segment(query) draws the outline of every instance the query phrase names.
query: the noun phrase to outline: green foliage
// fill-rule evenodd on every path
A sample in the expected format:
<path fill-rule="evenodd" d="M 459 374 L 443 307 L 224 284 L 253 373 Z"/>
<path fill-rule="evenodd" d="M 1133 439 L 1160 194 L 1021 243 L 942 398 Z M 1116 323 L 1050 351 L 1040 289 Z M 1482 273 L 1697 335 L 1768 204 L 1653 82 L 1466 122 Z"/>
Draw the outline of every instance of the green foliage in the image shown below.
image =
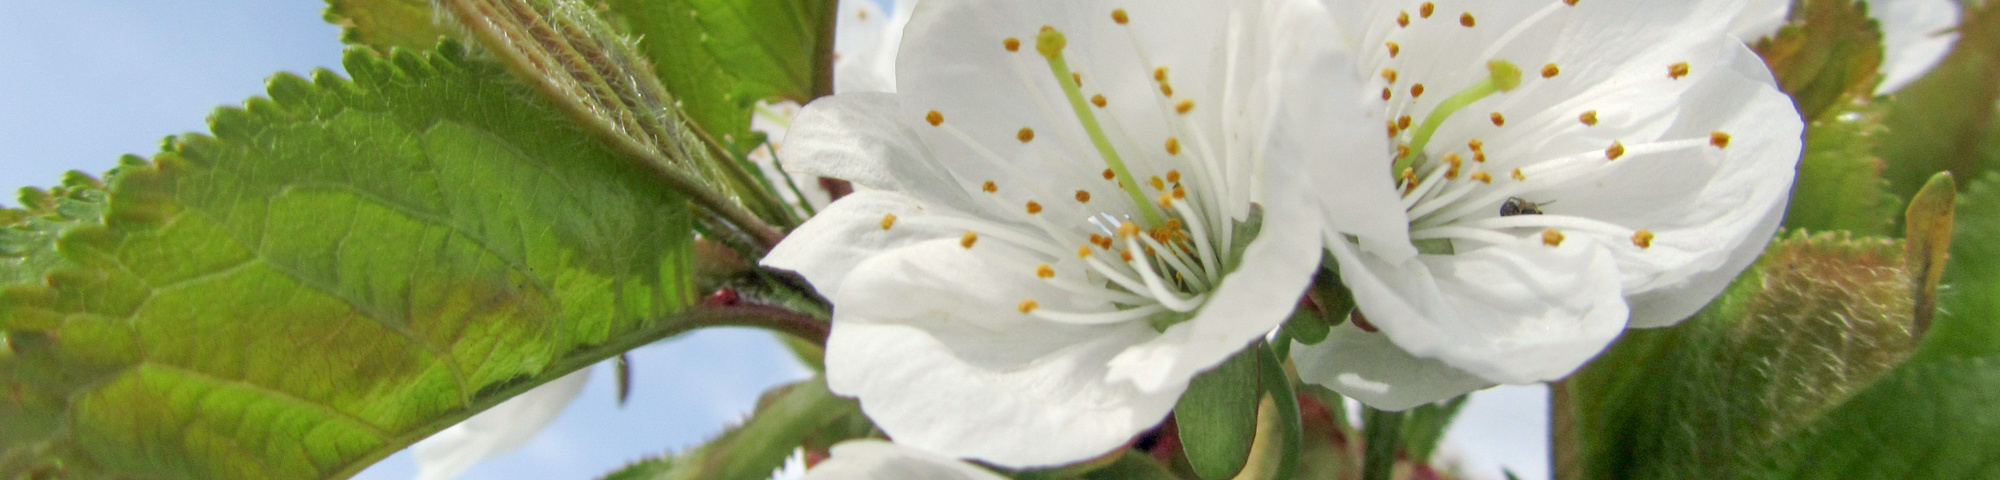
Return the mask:
<path fill-rule="evenodd" d="M 639 46 L 650 58 L 661 81 L 681 100 L 681 108 L 719 145 L 729 145 L 749 134 L 750 108 L 757 100 L 782 98 L 807 101 L 819 89 L 807 75 L 830 68 L 809 55 L 819 47 L 823 32 L 831 29 L 829 2 L 805 0 L 604 0 L 613 22 L 640 39 Z"/>
<path fill-rule="evenodd" d="M 856 428 L 855 421 L 861 418 L 858 404 L 851 400 L 839 398 L 828 391 L 822 380 L 814 379 L 774 390 L 766 394 L 757 410 L 746 423 L 730 430 L 703 446 L 681 453 L 639 462 L 605 476 L 602 480 L 762 480 L 770 478 L 773 471 L 781 466 L 794 449 L 803 446 L 822 451 L 835 442 L 867 435 L 868 428 Z"/>
<path fill-rule="evenodd" d="M 1743 459 L 1874 382 L 1902 360 L 1915 345 L 1909 330 L 1913 307 L 1901 243 L 1831 234 L 1796 234 L 1774 243 L 1761 259 L 1700 314 L 1673 328 L 1633 331 L 1568 382 L 1577 417 L 1583 478 L 1669 479 L 1730 477 Z"/>
<path fill-rule="evenodd" d="M 1794 16 L 1801 19 L 1781 29 L 1775 36 L 1760 40 L 1755 48 L 1774 72 L 1782 89 L 1792 96 L 1804 119 L 1811 121 L 1820 120 L 1836 106 L 1871 97 L 1879 79 L 1878 71 L 1883 61 L 1882 34 L 1862 3 L 1849 0 L 1814 0 L 1802 2 Z"/>
<path fill-rule="evenodd" d="M 52 239 L 62 261 L 1 263 L 0 324 L 9 346 L 0 352 L 0 417 L 8 423 L 0 478 L 27 471 L 87 478 L 229 479 L 242 478 L 344 478 L 389 453 L 532 386 L 690 326 L 669 316 L 691 302 L 688 204 L 637 165 L 608 150 L 497 66 L 468 61 L 460 47 L 448 43 L 430 55 L 400 50 L 387 59 L 367 49 L 350 50 L 345 60 L 352 82 L 323 70 L 306 79 L 283 74 L 270 80 L 269 96 L 213 115 L 213 137 L 190 135 L 176 139 L 150 161 L 121 165 L 102 194 L 75 179 L 53 193 L 85 200 L 29 203 L 29 213 L 10 213 L 10 230 Z M 68 221 L 49 225 L 49 211 Z"/>
<path fill-rule="evenodd" d="M 1764 480 L 1797 479 L 1832 480 L 1871 479 L 1952 480 L 2000 477 L 2000 461 L 1995 461 L 1995 452 L 2000 452 L 2000 361 L 1993 358 L 1956 358 L 1933 362 L 1914 362 L 1834 410 L 1808 428 L 1787 437 L 1744 478 Z"/>
<path fill-rule="evenodd" d="M 1195 377 L 1176 406 L 1174 417 L 1187 460 L 1201 478 L 1215 480 L 1233 478 L 1248 463 L 1253 442 L 1257 436 L 1258 407 L 1263 394 L 1260 384 L 1260 361 L 1257 347 L 1240 352 L 1216 367 Z"/>
<path fill-rule="evenodd" d="M 64 264 L 62 257 L 55 249 L 56 239 L 65 230 L 86 226 L 99 225 L 106 206 L 107 196 L 104 183 L 83 173 L 73 171 L 66 175 L 62 185 L 49 190 L 23 188 L 18 198 L 24 209 L 0 209 L 0 246 L 0 285 L 7 285 L 34 282 L 47 272 Z M 128 158 L 127 164 L 137 160 Z"/>
<path fill-rule="evenodd" d="M 434 45 L 442 38 L 452 37 L 452 33 L 433 21 L 432 3 L 428 0 L 327 0 L 325 20 L 342 28 L 341 41 L 353 45 L 364 45 L 385 53 L 393 48 L 426 49 Z"/>
<path fill-rule="evenodd" d="M 1996 104 L 2000 100 L 2000 61 L 2000 2 L 1986 2 L 1982 5 L 1967 5 L 1954 50 L 1929 74 L 1895 94 L 1895 103 L 1885 120 L 1892 135 L 1883 138 L 1878 151 L 1887 163 L 1886 177 L 1892 182 L 1892 192 L 1903 198 L 1909 198 L 1937 171 L 1951 171 L 1963 178 L 1975 178 L 2000 160 L 1992 146 L 2000 143 L 2000 135 L 1994 135 Z"/>
<path fill-rule="evenodd" d="M 1469 398 L 1469 396 L 1460 396 L 1443 402 L 1424 405 L 1406 411 L 1402 430 L 1403 447 L 1411 462 L 1427 463 L 1443 438 L 1444 432 Z"/>
<path fill-rule="evenodd" d="M 1809 125 L 1804 155 L 1800 162 L 1793 193 L 1784 221 L 1786 227 L 1811 231 L 1848 231 L 1858 235 L 1887 236 L 1892 234 L 1898 207 L 1902 202 L 1888 191 L 1888 182 L 1882 177 L 1883 161 L 1875 155 L 1875 150 L 1886 129 L 1880 124 L 1888 103 L 1884 100 L 1871 104 L 1851 104 Z"/>
<path fill-rule="evenodd" d="M 1953 242 L 1942 282 L 1949 287 L 1940 294 L 1939 318 L 1927 334 L 1917 359 L 1924 360 L 1956 356 L 2000 356 L 2000 242 L 1994 241 L 2000 238 L 2000 173 L 1990 172 L 1973 181 L 1959 200 Z"/>
<path fill-rule="evenodd" d="M 831 93 L 831 64 L 818 62 L 822 52 L 831 52 L 836 2 L 821 0 L 688 0 L 705 32 L 701 42 L 720 62 L 722 67 L 742 82 L 739 91 L 752 98 L 794 101 L 803 104 L 819 95 Z"/>

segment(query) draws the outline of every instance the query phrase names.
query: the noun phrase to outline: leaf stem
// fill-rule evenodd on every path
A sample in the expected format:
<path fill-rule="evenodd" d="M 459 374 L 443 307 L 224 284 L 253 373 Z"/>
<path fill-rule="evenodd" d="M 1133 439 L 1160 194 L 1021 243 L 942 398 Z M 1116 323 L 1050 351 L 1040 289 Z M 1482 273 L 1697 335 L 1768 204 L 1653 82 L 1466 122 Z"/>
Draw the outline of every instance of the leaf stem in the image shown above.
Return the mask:
<path fill-rule="evenodd" d="M 1389 480 L 1393 475 L 1397 458 L 1397 453 L 1401 445 L 1401 429 L 1403 422 L 1404 412 L 1393 412 L 1364 407 L 1365 448 L 1362 480 Z"/>
<path fill-rule="evenodd" d="M 1566 380 L 1549 382 L 1550 454 L 1551 477 L 1555 480 L 1574 480 L 1583 478 L 1582 466 L 1578 463 L 1581 459 L 1579 432 L 1576 423 L 1574 406 Z"/>

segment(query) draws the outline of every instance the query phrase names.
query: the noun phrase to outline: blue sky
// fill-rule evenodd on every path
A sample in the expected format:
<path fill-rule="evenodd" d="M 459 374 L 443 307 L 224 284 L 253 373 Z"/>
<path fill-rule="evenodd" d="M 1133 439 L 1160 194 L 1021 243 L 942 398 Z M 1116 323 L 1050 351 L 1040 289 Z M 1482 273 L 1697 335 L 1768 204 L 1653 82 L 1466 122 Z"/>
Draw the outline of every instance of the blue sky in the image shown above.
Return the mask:
<path fill-rule="evenodd" d="M 165 135 L 206 130 L 206 117 L 218 105 L 235 105 L 262 93 L 264 80 L 278 70 L 302 73 L 321 67 L 339 70 L 338 30 L 321 21 L 321 0 L 0 0 L 0 186 L 8 190 L 0 205 L 15 205 L 13 187 L 53 185 L 67 169 L 98 173 L 111 167 L 120 154 L 151 155 Z M 699 332 L 635 351 L 635 390 L 629 405 L 617 408 L 610 370 L 601 366 L 575 404 L 542 435 L 522 449 L 475 466 L 464 479 L 591 479 L 632 459 L 698 443 L 747 413 L 762 390 L 808 375 L 768 334 L 745 329 Z M 1509 465 L 1524 478 L 1547 478 L 1545 390 L 1538 387 L 1509 387 L 1477 394 L 1447 439 L 1477 477 L 1498 479 L 1500 465 Z M 408 480 L 416 471 L 407 454 L 398 454 L 356 477 L 369 480 Z"/>

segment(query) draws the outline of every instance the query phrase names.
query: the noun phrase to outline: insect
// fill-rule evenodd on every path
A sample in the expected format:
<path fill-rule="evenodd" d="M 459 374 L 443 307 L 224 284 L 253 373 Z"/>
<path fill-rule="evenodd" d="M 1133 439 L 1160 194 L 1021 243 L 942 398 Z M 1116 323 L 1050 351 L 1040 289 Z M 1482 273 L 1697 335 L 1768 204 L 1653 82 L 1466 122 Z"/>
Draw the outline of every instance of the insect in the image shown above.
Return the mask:
<path fill-rule="evenodd" d="M 1510 197 L 1500 206 L 1500 216 L 1533 215 L 1541 215 L 1540 204 L 1517 197 Z"/>

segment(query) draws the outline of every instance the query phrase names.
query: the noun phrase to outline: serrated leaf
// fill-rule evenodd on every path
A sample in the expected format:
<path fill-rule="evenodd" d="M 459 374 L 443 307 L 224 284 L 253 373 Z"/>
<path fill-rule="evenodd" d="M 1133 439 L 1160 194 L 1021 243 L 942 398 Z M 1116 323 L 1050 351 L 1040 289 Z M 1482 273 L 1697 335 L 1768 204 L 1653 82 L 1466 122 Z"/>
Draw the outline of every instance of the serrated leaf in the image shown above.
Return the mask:
<path fill-rule="evenodd" d="M 30 282 L 0 287 L 0 327 L 9 338 L 0 363 L 0 416 L 59 421 L 31 438 L 10 438 L 0 462 L 0 478 L 39 468 L 67 477 L 177 479 L 345 478 L 367 464 L 527 388 L 697 324 L 670 316 L 691 303 L 690 220 L 686 201 L 576 127 L 498 66 L 468 61 L 460 47 L 448 44 L 435 54 L 398 53 L 386 59 L 367 49 L 351 49 L 344 62 L 353 82 L 321 70 L 312 81 L 281 74 L 269 82 L 270 99 L 253 99 L 242 109 L 220 109 L 210 121 L 215 136 L 181 136 L 148 163 L 123 165 L 113 174 L 100 224 L 66 228 L 55 243 L 66 264 Z"/>
<path fill-rule="evenodd" d="M 1776 35 L 1761 39 L 1755 49 L 1771 68 L 1783 90 L 1792 96 L 1803 117 L 1808 120 L 1821 120 L 1823 115 L 1836 106 L 1871 97 L 1879 78 L 1878 70 L 1884 58 L 1881 32 L 1874 21 L 1868 17 L 1864 4 L 1849 0 L 1815 0 L 1802 3 L 1803 14 L 1798 22 L 1784 27 Z"/>
<path fill-rule="evenodd" d="M 820 450 L 839 441 L 866 435 L 866 429 L 844 428 L 843 423 L 861 417 L 858 403 L 832 395 L 822 379 L 814 379 L 778 388 L 766 393 L 758 408 L 744 424 L 731 429 L 704 445 L 688 451 L 636 463 L 602 478 L 606 480 L 763 480 L 771 478 L 773 471 L 782 466 L 788 456 L 803 444 L 817 443 Z"/>
<path fill-rule="evenodd" d="M 1956 356 L 2000 356 L 2000 173 L 1989 172 L 1970 182 L 1964 194 L 1959 196 L 1950 251 L 1941 282 L 1948 287 L 1940 294 L 1937 320 L 1926 335 L 1916 360 L 1931 360 Z"/>
<path fill-rule="evenodd" d="M 638 40 L 638 47 L 651 62 L 659 79 L 678 100 L 682 111 L 713 141 L 727 142 L 748 135 L 751 116 L 751 106 L 760 98 L 739 87 L 744 82 L 728 69 L 701 40 L 706 33 L 693 0 L 602 0 L 609 8 L 605 15 L 610 22 Z"/>
<path fill-rule="evenodd" d="M 1798 175 L 1784 221 L 1786 228 L 1823 232 L 1844 230 L 1858 235 L 1877 236 L 1892 235 L 1901 201 L 1888 191 L 1888 181 L 1881 176 L 1885 164 L 1874 154 L 1879 140 L 1885 133 L 1881 118 L 1887 110 L 1887 99 L 1871 104 L 1850 104 L 1823 119 L 1813 121 L 1807 132 L 1805 152 L 1798 167 Z"/>
<path fill-rule="evenodd" d="M 421 50 L 434 46 L 440 39 L 452 37 L 454 33 L 434 22 L 431 0 L 328 0 L 324 17 L 329 22 L 342 28 L 341 41 L 351 45 L 364 45 L 385 53 L 394 48 Z"/>
<path fill-rule="evenodd" d="M 1403 446 L 1409 460 L 1415 463 L 1427 463 L 1439 445 L 1446 430 L 1469 398 L 1463 395 L 1440 403 L 1428 404 L 1411 409 L 1406 412 L 1403 429 Z"/>
<path fill-rule="evenodd" d="M 1892 192 L 1903 198 L 1910 198 L 1937 171 L 1951 171 L 1963 178 L 1975 178 L 1992 167 L 2000 158 L 1982 155 L 1994 137 L 1996 102 L 2000 102 L 2000 67 L 2000 2 L 1987 2 L 1980 6 L 1967 5 L 1954 49 L 1930 73 L 1895 94 L 1895 106 L 1885 120 L 1892 134 L 1885 137 L 1878 151 L 1887 163 L 1886 177 L 1892 182 Z"/>
<path fill-rule="evenodd" d="M 1787 436 L 1755 461 L 1750 472 L 1740 478 L 1764 480 L 1804 479 L 1823 480 L 1859 480 L 1878 479 L 1943 480 L 2000 478 L 2000 402 L 2000 362 L 1990 358 L 1977 359 L 1959 358 L 1930 363 L 1911 363 L 1799 432 Z"/>
<path fill-rule="evenodd" d="M 1875 381 L 1901 361 L 1913 347 L 1910 325 L 1913 311 L 1902 245 L 1897 241 L 1853 238 L 1838 234 L 1794 235 L 1775 242 L 1755 265 L 1701 313 L 1673 328 L 1633 331 L 1566 383 L 1577 420 L 1583 478 L 1671 479 L 1732 477 L 1739 455 L 1767 445 Z"/>
<path fill-rule="evenodd" d="M 1920 338 L 1930 326 L 1936 311 L 1938 292 L 1953 236 L 1956 196 L 1956 183 L 1950 172 L 1939 172 L 1913 198 L 1906 212 L 1906 270 L 1909 274 L 1911 295 L 1914 306 L 1912 330 Z"/>
<path fill-rule="evenodd" d="M 1258 407 L 1264 391 L 1260 388 L 1260 362 L 1257 348 L 1250 348 L 1238 353 L 1218 366 L 1195 377 L 1174 410 L 1174 418 L 1180 433 L 1180 441 L 1189 463 L 1201 478 L 1215 480 L 1231 478 L 1241 471 L 1249 460 L 1253 443 L 1257 436 Z"/>
<path fill-rule="evenodd" d="M 822 52 L 832 52 L 832 35 L 836 2 L 823 0 L 689 0 L 707 34 L 701 41 L 721 63 L 723 68 L 741 80 L 743 92 L 757 98 L 790 100 L 803 104 L 821 94 L 831 94 L 831 64 L 821 65 Z M 816 87 L 826 89 L 816 93 Z"/>

